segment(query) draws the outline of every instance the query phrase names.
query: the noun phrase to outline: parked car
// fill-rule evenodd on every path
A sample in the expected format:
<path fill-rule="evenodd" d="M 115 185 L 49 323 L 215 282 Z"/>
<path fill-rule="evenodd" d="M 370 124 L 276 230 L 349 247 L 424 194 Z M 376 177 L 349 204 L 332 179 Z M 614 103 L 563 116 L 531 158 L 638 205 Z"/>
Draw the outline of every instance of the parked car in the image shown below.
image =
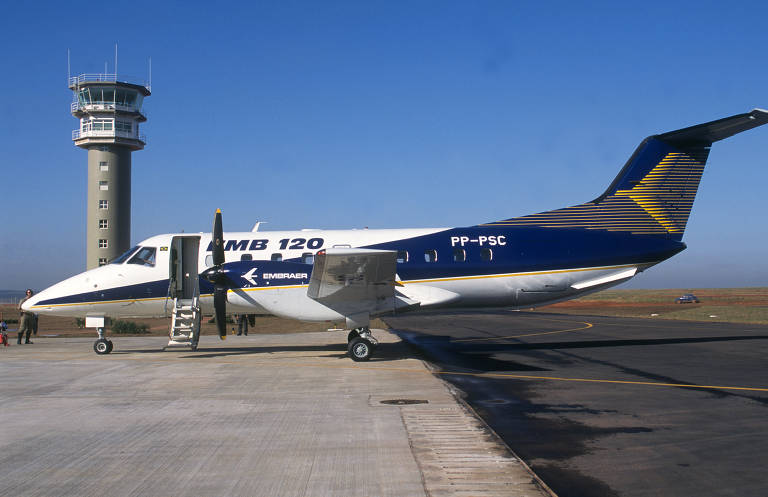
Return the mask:
<path fill-rule="evenodd" d="M 699 303 L 699 300 L 695 295 L 691 294 L 685 294 L 675 299 L 675 303 L 683 304 L 686 303 Z"/>

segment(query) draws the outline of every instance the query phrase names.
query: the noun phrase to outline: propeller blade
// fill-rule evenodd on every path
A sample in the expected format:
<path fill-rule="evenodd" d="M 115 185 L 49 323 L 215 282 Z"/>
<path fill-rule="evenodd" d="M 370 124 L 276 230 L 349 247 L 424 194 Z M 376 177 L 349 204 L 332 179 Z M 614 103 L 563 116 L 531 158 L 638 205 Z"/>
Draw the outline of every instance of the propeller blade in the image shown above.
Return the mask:
<path fill-rule="evenodd" d="M 223 233 L 222 216 L 220 209 L 217 209 L 214 220 L 212 236 L 213 247 L 212 248 L 212 254 L 213 264 L 218 266 L 225 262 Z"/>
<path fill-rule="evenodd" d="M 216 323 L 220 339 L 222 340 L 226 339 L 226 300 L 227 288 L 222 286 L 217 285 L 214 289 L 214 306 Z"/>

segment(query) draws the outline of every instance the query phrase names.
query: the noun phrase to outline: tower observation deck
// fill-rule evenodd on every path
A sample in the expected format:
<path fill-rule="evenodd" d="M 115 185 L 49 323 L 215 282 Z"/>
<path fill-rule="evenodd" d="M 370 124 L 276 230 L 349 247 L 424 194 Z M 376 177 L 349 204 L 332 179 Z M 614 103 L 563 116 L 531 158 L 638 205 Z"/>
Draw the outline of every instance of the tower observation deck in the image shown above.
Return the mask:
<path fill-rule="evenodd" d="M 140 133 L 139 125 L 148 119 L 142 108 L 144 98 L 151 95 L 150 87 L 119 81 L 116 74 L 83 74 L 69 78 L 68 85 L 74 96 L 70 109 L 72 115 L 79 119 L 79 128 L 71 133 L 75 145 L 88 150 L 86 268 L 90 269 L 107 263 L 130 248 L 131 200 L 131 152 L 143 149 L 146 143 L 146 136 Z"/>

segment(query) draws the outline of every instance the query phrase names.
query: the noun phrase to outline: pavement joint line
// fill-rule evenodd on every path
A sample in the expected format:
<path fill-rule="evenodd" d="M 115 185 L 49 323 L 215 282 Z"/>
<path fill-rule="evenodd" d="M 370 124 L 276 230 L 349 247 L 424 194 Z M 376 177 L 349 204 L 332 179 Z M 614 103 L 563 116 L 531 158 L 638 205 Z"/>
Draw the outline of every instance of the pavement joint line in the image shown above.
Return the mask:
<path fill-rule="evenodd" d="M 748 326 L 741 331 L 743 332 L 762 332 L 765 330 L 753 327 L 758 326 L 766 326 L 761 324 L 749 323 L 731 323 L 716 321 L 697 321 L 680 319 L 664 318 L 659 316 L 654 318 L 669 323 L 675 323 L 697 325 L 701 324 L 710 325 L 716 325 L 720 324 L 741 325 Z M 669 326 L 649 325 L 633 323 L 615 322 L 599 322 L 594 325 L 603 325 L 629 327 L 651 328 L 660 329 L 667 329 Z M 596 317 L 611 319 L 611 318 L 618 319 L 644 319 L 650 322 L 654 320 L 646 316 L 593 316 Z M 538 319 L 530 316 L 521 316 L 522 319 Z M 560 320 L 563 322 L 570 322 L 567 320 Z M 508 311 L 511 312 L 518 312 L 516 311 Z M 569 321 L 573 322 L 574 320 Z"/>
<path fill-rule="evenodd" d="M 489 341 L 503 339 L 512 339 L 535 336 L 555 334 L 576 331 L 592 328 L 595 324 L 583 321 L 575 321 L 575 322 L 584 324 L 585 326 L 574 328 L 544 332 L 538 332 L 518 335 L 510 336 L 499 336 L 478 338 L 462 339 L 452 340 L 452 343 L 461 343 L 483 341 Z M 532 319 L 545 320 L 550 321 L 571 323 L 575 320 L 564 320 L 544 318 L 529 318 Z"/>

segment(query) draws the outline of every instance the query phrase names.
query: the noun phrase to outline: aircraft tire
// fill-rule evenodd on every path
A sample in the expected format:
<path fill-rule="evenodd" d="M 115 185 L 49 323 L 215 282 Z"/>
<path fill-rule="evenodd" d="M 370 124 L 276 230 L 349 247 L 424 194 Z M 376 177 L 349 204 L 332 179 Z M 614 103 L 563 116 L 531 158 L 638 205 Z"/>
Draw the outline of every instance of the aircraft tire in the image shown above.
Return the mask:
<path fill-rule="evenodd" d="M 112 352 L 114 347 L 113 342 L 111 340 L 107 340 L 108 342 L 108 350 L 107 352 L 108 354 Z"/>
<path fill-rule="evenodd" d="M 102 338 L 95 341 L 93 346 L 94 350 L 97 354 L 102 355 L 109 354 L 112 349 L 108 340 Z"/>
<path fill-rule="evenodd" d="M 356 337 L 349 342 L 348 349 L 348 355 L 356 362 L 361 362 L 368 361 L 372 355 L 374 346 L 369 340 L 361 337 Z"/>

